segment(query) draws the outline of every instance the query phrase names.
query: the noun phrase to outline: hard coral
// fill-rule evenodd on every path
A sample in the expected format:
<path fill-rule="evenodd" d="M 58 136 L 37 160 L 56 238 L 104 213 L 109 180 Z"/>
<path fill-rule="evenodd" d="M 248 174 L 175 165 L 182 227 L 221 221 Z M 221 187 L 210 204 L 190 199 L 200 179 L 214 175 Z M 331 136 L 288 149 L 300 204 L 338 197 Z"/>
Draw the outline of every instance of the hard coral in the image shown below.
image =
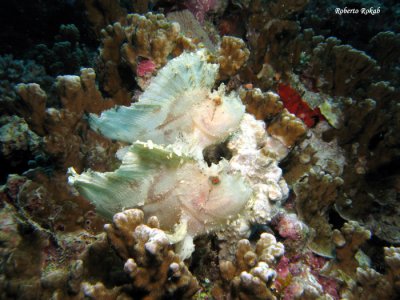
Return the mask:
<path fill-rule="evenodd" d="M 294 115 L 289 113 L 285 108 L 282 113 L 272 120 L 272 122 L 268 124 L 267 130 L 269 134 L 270 134 L 283 143 L 286 147 L 291 148 L 297 143 L 304 139 L 307 131 L 307 128 L 301 120 Z"/>
<path fill-rule="evenodd" d="M 204 22 L 205 17 L 206 13 L 215 8 L 217 4 L 217 0 L 186 0 L 185 3 L 187 7 L 193 14 L 200 23 L 203 24 Z"/>
<path fill-rule="evenodd" d="M 228 295 L 234 299 L 276 299 L 272 289 L 272 284 L 276 276 L 276 273 L 273 267 L 277 259 L 283 255 L 284 251 L 283 245 L 277 241 L 273 235 L 266 233 L 262 233 L 256 245 L 252 246 L 248 240 L 244 239 L 239 241 L 237 245 L 236 258 L 234 262 L 230 261 L 220 261 L 221 282 L 218 282 L 213 291 L 213 296 L 217 299 L 224 299 Z"/>
<path fill-rule="evenodd" d="M 254 115 L 257 120 L 261 120 L 265 121 L 270 120 L 277 115 L 283 110 L 283 105 L 278 96 L 278 95 L 272 92 L 262 92 L 259 88 L 254 88 L 248 89 L 242 88 L 239 90 L 239 94 L 242 100 L 246 107 L 246 111 L 251 114 Z"/>
<path fill-rule="evenodd" d="M 152 61 L 159 67 L 166 64 L 169 56 L 177 56 L 185 50 L 194 50 L 195 46 L 191 40 L 180 34 L 180 28 L 178 23 L 169 22 L 163 15 L 148 13 L 146 15 L 128 14 L 126 18 L 126 23 L 117 22 L 101 30 L 102 40 L 102 46 L 100 50 L 100 56 L 101 62 L 99 65 L 98 72 L 101 84 L 106 92 L 115 97 L 122 99 L 119 103 L 123 101 L 130 101 L 130 98 L 127 86 L 133 86 L 131 82 L 125 80 L 127 70 L 133 74 L 137 73 L 137 65 L 139 57 L 148 59 Z"/>
<path fill-rule="evenodd" d="M 246 62 L 248 58 L 250 53 L 245 44 L 243 40 L 235 37 L 229 36 L 224 36 L 222 39 L 219 51 L 218 63 L 220 64 L 219 75 L 221 79 L 225 79 L 230 77 L 236 74 L 239 70 Z"/>
<path fill-rule="evenodd" d="M 333 278 L 321 275 L 321 271 L 327 261 L 324 258 L 316 256 L 309 252 L 304 253 L 298 253 L 290 257 L 284 256 L 282 257 L 276 267 L 277 276 L 274 282 L 274 286 L 279 293 L 283 295 L 283 299 L 316 299 L 325 294 L 327 298 L 322 299 L 339 299 L 338 291 L 339 287 L 338 282 Z"/>
<path fill-rule="evenodd" d="M 158 219 L 154 217 L 149 219 L 148 225 L 143 225 L 144 215 L 142 211 L 135 209 L 131 209 L 115 215 L 113 219 L 113 223 L 105 226 L 109 240 L 112 245 L 119 255 L 126 261 L 124 267 L 125 272 L 129 274 L 133 288 L 142 294 L 144 299 L 162 299 L 165 297 L 171 297 L 183 299 L 187 299 L 195 293 L 199 288 L 197 280 L 194 278 L 185 265 L 172 250 L 167 236 L 163 231 L 158 228 L 159 224 Z M 132 295 L 136 295 L 134 291 Z"/>
<path fill-rule="evenodd" d="M 317 234 L 310 246 L 313 251 L 318 254 L 332 258 L 334 247 L 331 241 L 332 229 L 330 224 L 328 221 L 328 213 L 327 213 L 334 203 L 338 192 L 338 188 L 343 184 L 343 180 L 339 177 L 332 176 L 321 171 L 318 173 L 314 170 L 312 170 L 294 185 L 293 189 L 296 195 L 296 209 L 301 220 L 305 222 L 310 227 L 315 230 Z"/>

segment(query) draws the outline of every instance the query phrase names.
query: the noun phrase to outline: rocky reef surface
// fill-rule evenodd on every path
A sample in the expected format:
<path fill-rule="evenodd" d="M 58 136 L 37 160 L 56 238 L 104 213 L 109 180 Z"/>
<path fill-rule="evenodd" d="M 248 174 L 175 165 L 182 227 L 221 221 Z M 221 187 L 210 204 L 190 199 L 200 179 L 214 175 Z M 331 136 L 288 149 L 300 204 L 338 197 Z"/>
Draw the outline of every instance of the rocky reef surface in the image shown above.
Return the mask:
<path fill-rule="evenodd" d="M 392 1 L 329 1 L 195 0 L 179 1 L 161 0 L 131 1 L 78 0 L 74 1 L 36 1 L 1 4 L 2 25 L 6 30 L 0 36 L 0 299 L 383 299 L 400 298 L 400 213 L 399 198 L 400 126 L 399 5 Z M 45 36 L 45 22 L 51 25 Z"/>

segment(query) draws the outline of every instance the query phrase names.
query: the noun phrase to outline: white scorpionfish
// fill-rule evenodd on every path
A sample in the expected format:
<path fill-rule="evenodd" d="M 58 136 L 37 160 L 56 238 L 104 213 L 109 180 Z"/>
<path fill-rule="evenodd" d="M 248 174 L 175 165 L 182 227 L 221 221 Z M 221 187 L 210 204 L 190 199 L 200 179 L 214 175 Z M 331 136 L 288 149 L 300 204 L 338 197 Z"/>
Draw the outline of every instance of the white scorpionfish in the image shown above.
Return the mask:
<path fill-rule="evenodd" d="M 232 170 L 224 159 L 217 165 L 208 166 L 203 158 L 202 153 L 205 147 L 222 142 L 237 130 L 244 114 L 245 109 L 237 95 L 233 94 L 226 95 L 223 84 L 217 91 L 211 91 L 215 81 L 218 65 L 207 63 L 204 53 L 200 51 L 196 53 L 185 53 L 169 62 L 153 80 L 149 87 L 137 102 L 128 107 L 119 107 L 103 112 L 100 117 L 91 114 L 90 126 L 108 138 L 133 144 L 122 149 L 116 154 L 123 164 L 113 172 L 102 173 L 89 170 L 79 175 L 71 168 L 69 182 L 85 197 L 95 204 L 98 211 L 108 218 L 126 208 L 141 207 L 148 216 L 154 215 L 159 218 L 162 229 L 170 232 L 169 237 L 171 243 L 178 243 L 177 250 L 182 258 L 188 258 L 194 249 L 192 237 L 225 226 L 243 210 L 251 196 L 252 190 L 239 173 Z M 149 142 L 144 143 L 137 140 Z"/>
<path fill-rule="evenodd" d="M 206 55 L 202 50 L 195 53 L 185 53 L 169 62 L 152 81 L 147 89 L 141 96 L 138 102 L 128 107 L 120 106 L 103 112 L 100 117 L 90 114 L 90 126 L 108 138 L 131 143 L 138 141 L 146 141 L 150 140 L 154 143 L 167 145 L 176 144 L 179 140 L 199 158 L 204 147 L 224 141 L 231 134 L 236 131 L 245 112 L 245 108 L 236 94 L 225 95 L 225 88 L 223 83 L 217 91 L 210 92 L 214 85 L 218 70 L 218 64 L 206 63 Z"/>

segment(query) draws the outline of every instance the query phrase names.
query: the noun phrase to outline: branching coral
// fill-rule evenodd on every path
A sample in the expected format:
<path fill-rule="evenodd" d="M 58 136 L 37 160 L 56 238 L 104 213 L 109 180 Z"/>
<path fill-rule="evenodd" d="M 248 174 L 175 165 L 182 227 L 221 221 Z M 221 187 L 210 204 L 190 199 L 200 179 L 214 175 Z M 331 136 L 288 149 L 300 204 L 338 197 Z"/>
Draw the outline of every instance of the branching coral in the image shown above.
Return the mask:
<path fill-rule="evenodd" d="M 52 45 L 44 44 L 38 44 L 29 52 L 28 56 L 44 67 L 49 75 L 55 76 L 62 74 L 77 74 L 82 66 L 88 67 L 92 62 L 94 54 L 94 51 L 90 49 L 80 42 L 80 33 L 77 27 L 73 24 L 66 25 L 61 25 L 57 36 L 56 36 Z"/>
<path fill-rule="evenodd" d="M 99 0 L 84 0 L 83 2 L 85 6 L 89 22 L 91 23 L 96 34 L 99 35 L 101 30 L 105 27 L 112 23 L 117 22 L 123 22 L 126 16 L 126 12 L 120 7 L 119 2 L 121 1 Z"/>
<path fill-rule="evenodd" d="M 339 143 L 343 144 L 347 153 L 347 160 L 352 163 L 344 170 L 344 177 L 345 183 L 343 193 L 337 201 L 337 209 L 341 216 L 349 220 L 356 220 L 373 228 L 376 235 L 385 240 L 392 242 L 399 240 L 399 235 L 397 229 L 399 221 L 393 212 L 398 210 L 396 195 L 396 182 L 397 162 L 400 154 L 396 145 L 399 137 L 399 123 L 397 118 L 400 114 L 400 110 L 393 100 L 399 98 L 398 91 L 387 82 L 378 82 L 370 86 L 365 100 L 359 101 L 354 100 L 348 101 L 344 107 L 345 124 L 348 130 L 341 130 L 338 134 Z M 367 219 L 363 218 L 367 214 L 371 216 Z M 358 118 L 354 117 L 359 110 Z"/>
<path fill-rule="evenodd" d="M 399 243 L 398 193 L 399 133 L 400 109 L 396 84 L 398 36 L 389 32 L 376 35 L 367 51 L 371 57 L 335 39 L 314 35 L 312 30 L 300 31 L 301 12 L 307 1 L 196 1 L 203 14 L 212 11 L 209 19 L 223 32 L 245 37 L 245 41 L 231 37 L 216 37 L 210 24 L 199 34 L 200 23 L 192 23 L 194 17 L 177 1 L 136 1 L 122 4 L 143 12 L 150 4 L 152 11 L 169 13 L 190 29 L 169 21 L 161 14 L 126 15 L 117 2 L 84 0 L 93 23 L 108 25 L 101 33 L 102 39 L 96 69 L 82 69 L 80 75 L 59 75 L 50 93 L 46 86 L 25 81 L 20 70 L 41 76 L 41 70 L 20 68 L 22 63 L 6 59 L 0 63 L 11 70 L 4 72 L 2 86 L 6 93 L 1 102 L 0 134 L 2 155 L 24 177 L 12 175 L 0 190 L 0 299 L 131 299 L 190 298 L 203 283 L 201 298 L 211 291 L 216 298 L 251 299 L 358 299 L 378 296 L 383 299 L 395 299 L 399 295 L 398 249 L 390 246 L 379 252 L 381 241 Z M 70 43 L 59 43 L 53 50 L 67 58 L 80 37 L 75 27 L 62 27 Z M 106 227 L 108 242 L 104 233 L 97 236 L 105 221 L 93 211 L 95 206 L 100 214 L 114 220 Z M 65 166 L 73 166 L 69 180 L 76 189 L 66 185 Z M 51 54 L 49 47 L 38 46 L 42 60 Z M 23 82 L 15 88 L 18 94 L 7 92 L 17 80 Z M 52 68 L 62 67 L 63 59 L 57 59 Z M 219 50 L 207 39 L 206 31 L 215 45 L 222 40 Z M 227 81 L 227 88 L 217 86 L 221 80 Z M 192 40 L 182 36 L 192 30 Z M 348 221 L 340 231 L 333 229 Z M 19 152 L 26 159 L 19 163 Z"/>
<path fill-rule="evenodd" d="M 47 75 L 43 67 L 37 64 L 32 60 L 19 60 L 15 59 L 10 55 L 0 56 L 0 90 L 1 94 L 0 101 L 0 113 L 14 113 L 21 109 L 21 105 L 17 100 L 17 94 L 15 88 L 16 85 L 20 83 L 34 83 L 42 85 L 44 87 L 49 88 L 51 84 L 52 78 Z"/>
<path fill-rule="evenodd" d="M 246 47 L 244 41 L 238 38 L 233 37 L 229 36 L 223 36 L 219 50 L 218 62 L 220 66 L 219 72 L 219 76 L 222 80 L 230 77 L 236 74 L 239 70 L 246 62 L 249 56 L 249 51 Z"/>
<path fill-rule="evenodd" d="M 220 261 L 221 282 L 213 289 L 213 295 L 218 299 L 222 299 L 228 295 L 235 299 L 276 299 L 272 289 L 272 284 L 276 276 L 274 265 L 277 259 L 283 255 L 284 251 L 283 245 L 277 241 L 273 235 L 267 233 L 263 233 L 254 248 L 248 240 L 241 240 L 238 242 L 235 261 Z"/>
<path fill-rule="evenodd" d="M 307 175 L 294 185 L 293 189 L 296 195 L 296 208 L 301 219 L 308 225 L 316 231 L 316 237 L 310 246 L 312 250 L 321 255 L 329 257 L 333 255 L 333 246 L 331 243 L 332 228 L 327 219 L 327 212 L 335 202 L 338 187 L 343 184 L 343 180 L 339 177 L 332 176 L 323 172 L 317 173 L 312 169 Z"/>
<path fill-rule="evenodd" d="M 195 293 L 199 288 L 197 281 L 189 271 L 185 265 L 171 249 L 167 235 L 158 228 L 159 224 L 157 218 L 153 217 L 149 219 L 148 225 L 143 225 L 144 215 L 140 210 L 132 209 L 115 215 L 113 219 L 113 223 L 105 226 L 110 242 L 120 256 L 126 261 L 124 267 L 125 272 L 127 272 L 132 280 L 133 287 L 145 294 L 145 299 L 161 299 L 166 296 L 187 299 Z"/>
<path fill-rule="evenodd" d="M 400 248 L 398 247 L 385 247 L 384 250 L 385 257 L 385 261 L 389 269 L 388 273 L 389 281 L 391 281 L 394 289 L 398 296 L 399 293 L 400 295 L 400 276 L 399 272 L 400 268 Z"/>
<path fill-rule="evenodd" d="M 256 88 L 252 89 L 248 89 L 242 88 L 239 90 L 239 94 L 242 100 L 246 107 L 246 111 L 251 114 L 254 115 L 257 120 L 269 121 L 270 120 L 283 110 L 283 105 L 279 98 L 277 94 L 270 92 L 263 92 L 259 89 Z"/>
<path fill-rule="evenodd" d="M 375 74 L 379 68 L 374 60 L 365 53 L 357 50 L 348 45 L 340 45 L 341 41 L 332 37 L 321 43 L 313 50 L 313 55 L 310 62 L 312 69 L 311 73 L 314 78 L 319 78 L 320 85 L 317 87 L 326 92 L 339 96 L 349 96 L 354 89 L 361 88 L 365 89 L 369 78 Z"/>
<path fill-rule="evenodd" d="M 307 129 L 306 125 L 298 118 L 295 115 L 291 114 L 285 109 L 283 112 L 268 125 L 267 130 L 270 134 L 280 140 L 285 146 L 289 148 L 293 147 L 296 143 L 300 142 L 305 136 Z"/>
<path fill-rule="evenodd" d="M 195 43 L 201 43 L 208 49 L 212 52 L 216 51 L 215 50 L 215 40 L 214 44 L 203 27 L 199 22 L 189 10 L 183 10 L 181 11 L 176 11 L 172 12 L 167 15 L 168 20 L 179 23 L 181 32 L 183 34 L 187 37 L 191 39 Z"/>
<path fill-rule="evenodd" d="M 354 273 L 359 265 L 359 263 L 356 259 L 356 255 L 361 245 L 371 238 L 371 232 L 361 226 L 356 221 L 352 221 L 344 224 L 340 231 L 336 229 L 333 233 L 333 241 L 337 244 L 336 252 L 336 256 L 338 263 L 342 265 L 342 270 L 349 274 L 354 274 Z"/>
<path fill-rule="evenodd" d="M 399 292 L 396 283 L 397 273 L 396 269 L 399 259 L 398 254 L 398 249 L 393 247 L 389 248 L 384 248 L 385 257 L 385 261 L 388 267 L 386 274 L 382 274 L 371 268 L 369 259 L 359 247 L 371 238 L 371 232 L 361 226 L 356 222 L 352 221 L 344 224 L 341 230 L 335 230 L 333 235 L 337 248 L 337 257 L 336 261 L 331 261 L 326 271 L 341 280 L 343 286 L 341 292 L 342 297 L 353 299 L 357 299 L 361 298 L 372 299 L 378 296 L 382 299 L 395 299 Z"/>
<path fill-rule="evenodd" d="M 247 35 L 249 47 L 251 53 L 246 74 L 251 82 L 256 83 L 258 87 L 265 89 L 273 87 L 274 81 L 274 77 L 286 76 L 286 72 L 290 71 L 293 65 L 298 64 L 300 57 L 302 40 L 298 36 L 300 28 L 297 23 L 292 20 L 291 16 L 301 11 L 308 1 L 297 1 L 288 3 L 288 1 L 271 1 L 267 3 L 258 0 L 253 2 L 249 7 L 250 13 L 247 24 Z"/>
<path fill-rule="evenodd" d="M 100 152 L 100 145 L 104 144 L 101 138 L 85 130 L 86 125 L 82 124 L 82 117 L 85 112 L 98 112 L 115 104 L 114 99 L 109 99 L 105 100 L 96 86 L 95 80 L 96 76 L 93 69 L 81 69 L 81 76 L 58 76 L 56 83 L 56 93 L 59 97 L 61 101 L 59 109 L 52 108 L 46 109 L 47 104 L 55 99 L 50 100 L 45 92 L 36 84 L 18 84 L 17 91 L 21 98 L 18 102 L 18 112 L 27 122 L 30 128 L 42 138 L 43 142 L 43 149 L 45 153 L 53 158 L 57 163 L 57 167 L 61 166 L 68 160 L 72 160 L 76 162 L 81 161 L 82 152 Z M 82 136 L 90 137 L 83 144 Z M 81 163 L 76 163 L 77 168 Z M 99 147 L 92 147 L 96 145 Z"/>
<path fill-rule="evenodd" d="M 100 51 L 101 62 L 99 66 L 100 79 L 103 89 L 111 95 L 124 99 L 129 99 L 129 92 L 127 88 L 123 83 L 130 85 L 131 83 L 124 80 L 128 73 L 135 74 L 139 58 L 151 59 L 159 67 L 165 65 L 169 55 L 177 56 L 185 50 L 194 50 L 195 46 L 189 39 L 180 34 L 180 28 L 178 23 L 169 22 L 163 15 L 149 13 L 144 16 L 133 14 L 128 15 L 126 25 L 123 25 L 118 22 L 108 26 L 102 30 L 102 47 Z"/>

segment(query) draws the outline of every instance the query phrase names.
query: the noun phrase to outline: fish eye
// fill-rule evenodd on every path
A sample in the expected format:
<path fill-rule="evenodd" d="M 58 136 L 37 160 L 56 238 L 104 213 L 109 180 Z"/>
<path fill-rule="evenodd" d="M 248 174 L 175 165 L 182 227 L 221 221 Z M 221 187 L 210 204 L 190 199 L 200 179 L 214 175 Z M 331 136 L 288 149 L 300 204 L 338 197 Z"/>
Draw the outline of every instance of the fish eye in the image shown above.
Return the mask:
<path fill-rule="evenodd" d="M 214 185 L 218 185 L 220 182 L 220 180 L 218 176 L 210 176 L 209 179 L 213 186 Z"/>
<path fill-rule="evenodd" d="M 221 97 L 217 96 L 213 99 L 215 106 L 218 106 L 222 104 L 222 100 Z"/>

